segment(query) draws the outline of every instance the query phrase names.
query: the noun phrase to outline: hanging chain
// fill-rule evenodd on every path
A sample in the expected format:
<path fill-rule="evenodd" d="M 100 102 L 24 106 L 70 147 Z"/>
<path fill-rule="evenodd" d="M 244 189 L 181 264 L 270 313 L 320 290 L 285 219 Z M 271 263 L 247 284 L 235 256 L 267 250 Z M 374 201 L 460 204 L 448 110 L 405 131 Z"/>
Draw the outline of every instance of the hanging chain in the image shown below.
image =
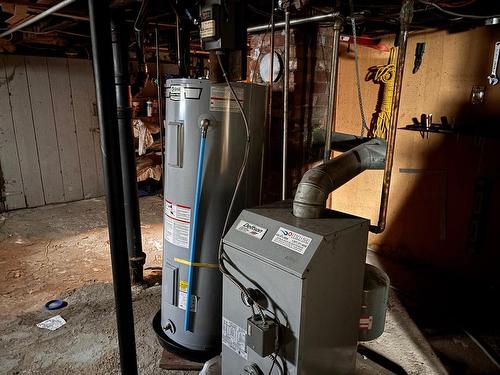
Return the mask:
<path fill-rule="evenodd" d="M 353 14 L 353 6 L 352 1 L 350 1 L 351 11 L 351 22 L 354 45 L 355 70 L 356 76 L 356 81 L 358 97 L 362 126 L 361 127 L 361 136 L 364 136 L 365 129 L 369 133 L 369 129 L 366 123 L 366 119 L 364 109 L 362 96 L 361 89 L 361 85 L 359 67 L 358 47 L 357 42 L 357 38 L 355 18 Z"/>

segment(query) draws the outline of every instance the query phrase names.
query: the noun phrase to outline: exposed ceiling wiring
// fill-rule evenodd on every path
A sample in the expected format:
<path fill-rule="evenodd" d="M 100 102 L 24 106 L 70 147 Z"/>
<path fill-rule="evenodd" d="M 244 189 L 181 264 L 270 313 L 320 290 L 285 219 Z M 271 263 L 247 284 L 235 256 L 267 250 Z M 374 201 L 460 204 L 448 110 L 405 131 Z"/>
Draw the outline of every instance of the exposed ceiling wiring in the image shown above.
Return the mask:
<path fill-rule="evenodd" d="M 55 33 L 65 34 L 68 35 L 82 37 L 86 38 L 90 38 L 90 35 L 72 32 L 61 30 L 56 29 L 54 30 L 37 32 L 37 31 L 20 30 L 17 32 L 20 32 L 24 34 L 45 35 Z"/>
<path fill-rule="evenodd" d="M 419 0 L 419 2 L 425 5 L 431 6 L 440 11 L 446 14 L 456 17 L 475 19 L 484 19 L 495 18 L 500 17 L 500 14 L 492 15 L 477 15 L 465 14 L 459 13 L 445 9 L 436 3 L 430 1 L 424 0 Z"/>
<path fill-rule="evenodd" d="M 448 2 L 438 2 L 437 4 L 442 7 L 445 8 L 459 8 L 471 5 L 477 1 L 478 0 L 462 0 L 464 1 Z"/>

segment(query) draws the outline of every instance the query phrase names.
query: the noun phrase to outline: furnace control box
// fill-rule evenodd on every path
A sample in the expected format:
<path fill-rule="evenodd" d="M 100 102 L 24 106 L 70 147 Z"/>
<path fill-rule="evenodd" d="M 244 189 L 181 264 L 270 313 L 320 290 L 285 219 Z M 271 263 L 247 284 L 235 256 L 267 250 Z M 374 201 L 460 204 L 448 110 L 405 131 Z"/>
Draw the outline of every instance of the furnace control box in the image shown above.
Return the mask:
<path fill-rule="evenodd" d="M 246 367 L 258 368 L 263 374 L 279 374 L 279 366 L 286 364 L 288 374 L 354 374 L 358 336 L 359 322 L 369 223 L 366 219 L 328 210 L 322 219 L 299 219 L 292 215 L 291 202 L 284 201 L 272 206 L 244 210 L 224 238 L 224 250 L 230 260 L 224 263 L 228 269 L 246 288 L 257 289 L 264 295 L 265 315 L 276 319 L 279 328 L 278 343 L 284 362 L 270 353 L 267 332 L 260 332 L 252 318 L 252 310 L 245 302 L 240 291 L 226 275 L 223 279 L 222 366 L 224 375 L 241 374 Z"/>

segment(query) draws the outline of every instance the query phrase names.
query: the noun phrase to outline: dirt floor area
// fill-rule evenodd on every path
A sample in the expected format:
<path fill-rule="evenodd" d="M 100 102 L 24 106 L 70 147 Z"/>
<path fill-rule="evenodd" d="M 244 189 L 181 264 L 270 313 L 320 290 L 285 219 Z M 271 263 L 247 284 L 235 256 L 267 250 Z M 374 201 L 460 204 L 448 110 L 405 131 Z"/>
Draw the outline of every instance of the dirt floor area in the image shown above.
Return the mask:
<path fill-rule="evenodd" d="M 113 292 L 111 276 L 105 205 L 103 198 L 17 211 L 0 214 L 0 374 L 108 374 L 119 373 L 119 364 Z M 158 368 L 162 350 L 151 327 L 152 318 L 160 306 L 160 272 L 162 249 L 162 201 L 160 197 L 145 197 L 140 200 L 144 251 L 147 255 L 145 276 L 149 286 L 133 288 L 135 327 L 139 370 L 141 374 L 190 374 L 187 372 L 165 371 Z M 446 370 L 395 294 L 391 293 L 385 333 L 379 339 L 364 345 L 404 368 L 408 374 L 445 374 Z M 40 329 L 36 324 L 59 313 L 67 322 L 64 326 L 55 331 Z M 69 305 L 58 313 L 48 313 L 42 306 L 54 297 L 64 299 Z M 358 374 L 381 374 L 386 372 L 374 371 L 366 357 L 358 356 Z"/>
<path fill-rule="evenodd" d="M 0 214 L 0 297 L 2 302 L 0 306 L 0 317 L 7 317 L 38 309 L 47 301 L 52 299 L 67 291 L 97 282 L 111 282 L 109 246 L 105 202 L 103 198 L 88 200 L 16 211 Z M 162 248 L 162 200 L 158 197 L 145 197 L 140 200 L 143 244 L 143 250 L 147 255 L 145 267 L 147 276 L 152 277 L 154 273 L 146 269 L 161 266 Z"/>
<path fill-rule="evenodd" d="M 114 302 L 111 275 L 105 201 L 101 198 L 4 213 L 0 215 L 0 374 L 64 374 L 73 373 L 104 374 L 119 373 Z M 151 328 L 151 320 L 160 306 L 159 272 L 153 269 L 161 265 L 162 245 L 162 200 L 158 197 L 145 197 L 140 200 L 144 252 L 147 254 L 145 276 L 151 288 L 134 288 L 133 292 L 139 367 L 142 375 L 160 373 L 158 365 L 161 354 L 161 349 Z M 35 324 L 57 314 L 46 312 L 43 307 L 46 301 L 60 297 L 68 302 L 68 306 L 59 313 L 68 323 L 54 332 L 38 328 Z"/>

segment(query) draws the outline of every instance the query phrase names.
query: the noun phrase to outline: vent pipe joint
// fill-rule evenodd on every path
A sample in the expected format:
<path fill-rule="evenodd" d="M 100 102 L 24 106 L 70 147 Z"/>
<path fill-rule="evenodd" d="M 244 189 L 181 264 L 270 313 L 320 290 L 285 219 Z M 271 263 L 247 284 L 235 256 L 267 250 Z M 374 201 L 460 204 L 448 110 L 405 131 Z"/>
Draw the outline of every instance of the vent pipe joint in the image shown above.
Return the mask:
<path fill-rule="evenodd" d="M 366 170 L 373 170 L 384 169 L 386 152 L 387 145 L 385 141 L 380 139 L 372 139 L 306 172 L 299 183 L 293 204 L 293 215 L 300 218 L 320 218 L 325 210 L 327 198 L 330 193 L 346 183 L 361 173 Z"/>

